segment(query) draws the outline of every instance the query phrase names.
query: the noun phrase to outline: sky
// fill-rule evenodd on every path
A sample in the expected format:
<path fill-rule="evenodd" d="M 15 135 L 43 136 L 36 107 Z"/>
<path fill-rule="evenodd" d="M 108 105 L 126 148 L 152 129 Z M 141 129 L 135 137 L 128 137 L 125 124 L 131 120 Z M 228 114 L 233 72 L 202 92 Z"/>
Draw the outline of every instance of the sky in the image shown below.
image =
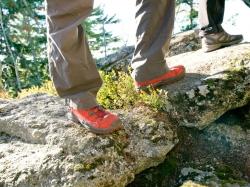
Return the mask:
<path fill-rule="evenodd" d="M 121 37 L 124 44 L 133 44 L 135 40 L 135 32 L 136 28 L 135 19 L 135 0 L 95 0 L 95 6 L 100 6 L 104 8 L 105 13 L 111 16 L 116 15 L 116 18 L 120 19 L 120 23 L 113 25 L 112 26 L 107 28 L 107 29 L 112 31 L 115 35 L 117 35 Z"/>
<path fill-rule="evenodd" d="M 121 36 L 123 44 L 132 45 L 135 40 L 135 34 L 136 26 L 134 17 L 135 11 L 135 0 L 95 0 L 95 6 L 103 6 L 105 13 L 111 16 L 115 14 L 117 18 L 121 20 L 119 24 L 114 25 L 106 29 L 113 31 L 112 32 L 116 35 Z M 226 31 L 231 34 L 243 34 L 245 41 L 250 41 L 250 26 L 248 18 L 250 19 L 250 10 L 242 1 L 238 0 L 226 0 L 225 14 L 224 19 L 223 26 Z M 177 22 L 175 25 L 175 32 L 179 31 L 180 26 Z"/>

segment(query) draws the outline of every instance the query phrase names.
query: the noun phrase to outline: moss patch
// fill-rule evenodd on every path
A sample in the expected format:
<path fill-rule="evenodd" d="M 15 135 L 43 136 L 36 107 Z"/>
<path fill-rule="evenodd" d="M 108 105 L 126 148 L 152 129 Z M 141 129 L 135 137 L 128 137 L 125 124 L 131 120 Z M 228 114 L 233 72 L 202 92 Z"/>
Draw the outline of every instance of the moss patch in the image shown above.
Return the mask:
<path fill-rule="evenodd" d="M 75 165 L 74 168 L 74 172 L 79 172 L 83 173 L 89 171 L 90 171 L 98 166 L 103 164 L 105 160 L 103 158 L 99 158 L 97 159 L 92 161 L 80 163 Z"/>
<path fill-rule="evenodd" d="M 217 177 L 221 180 L 221 183 L 223 186 L 227 184 L 237 184 L 241 186 L 247 185 L 249 183 L 246 181 L 241 179 L 240 174 L 236 172 L 235 171 L 234 169 L 227 165 L 224 165 L 220 166 L 216 168 L 215 167 L 215 172 L 214 172 Z"/>

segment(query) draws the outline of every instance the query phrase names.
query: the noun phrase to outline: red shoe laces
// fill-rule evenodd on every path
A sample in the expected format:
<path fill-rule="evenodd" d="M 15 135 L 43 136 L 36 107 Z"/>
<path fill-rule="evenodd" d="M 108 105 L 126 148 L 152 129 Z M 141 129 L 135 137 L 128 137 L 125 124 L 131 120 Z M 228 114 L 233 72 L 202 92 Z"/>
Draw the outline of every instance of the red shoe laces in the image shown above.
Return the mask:
<path fill-rule="evenodd" d="M 91 115 L 95 115 L 100 118 L 104 118 L 104 115 L 105 117 L 108 113 L 102 108 L 103 107 L 97 106 L 91 109 L 90 110 L 89 114 Z"/>

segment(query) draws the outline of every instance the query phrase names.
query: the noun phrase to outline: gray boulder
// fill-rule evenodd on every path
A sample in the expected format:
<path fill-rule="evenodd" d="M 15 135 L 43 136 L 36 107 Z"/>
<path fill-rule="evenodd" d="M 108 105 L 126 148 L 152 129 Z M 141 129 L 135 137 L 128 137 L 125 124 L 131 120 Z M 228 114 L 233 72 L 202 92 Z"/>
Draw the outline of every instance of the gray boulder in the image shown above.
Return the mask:
<path fill-rule="evenodd" d="M 5 187 L 10 186 L 31 187 L 36 186 L 52 186 L 56 187 L 69 186 L 86 186 L 90 187 L 113 186 L 121 187 L 132 181 L 136 174 L 150 167 L 155 166 L 162 162 L 169 151 L 177 144 L 178 140 L 174 129 L 170 122 L 166 119 L 154 117 L 156 113 L 145 107 L 137 108 L 132 111 L 116 111 L 120 116 L 123 121 L 125 129 L 111 135 L 105 136 L 99 136 L 91 133 L 79 125 L 67 120 L 66 116 L 67 110 L 62 100 L 57 97 L 54 97 L 43 94 L 36 94 L 20 100 L 0 100 L 0 185 Z"/>
<path fill-rule="evenodd" d="M 246 43 L 222 49 L 208 53 L 204 53 L 200 50 L 182 54 L 168 58 L 169 65 L 172 66 L 181 64 L 186 67 L 186 77 L 182 80 L 174 84 L 162 87 L 162 88 L 166 93 L 165 95 L 168 101 L 166 104 L 166 109 L 174 119 L 178 121 L 180 125 L 202 129 L 206 127 L 229 110 L 247 105 L 250 100 L 250 44 Z"/>
<path fill-rule="evenodd" d="M 176 34 L 172 37 L 170 44 L 169 52 L 167 56 L 173 56 L 188 52 L 199 50 L 201 47 L 201 40 L 198 33 L 200 31 L 196 30 L 191 30 L 189 31 L 188 31 Z"/>
<path fill-rule="evenodd" d="M 137 176 L 135 179 L 128 187 L 135 187 L 139 186 L 150 187 L 170 187 L 174 186 L 189 187 L 250 187 L 250 115 L 250 105 L 243 107 L 229 111 L 206 128 L 202 130 L 199 130 L 195 128 L 188 128 L 182 126 L 178 128 L 178 134 L 179 142 L 175 149 L 168 154 L 165 161 L 157 167 L 148 169 Z"/>
<path fill-rule="evenodd" d="M 123 130 L 107 136 L 98 136 L 89 132 L 78 124 L 73 123 L 66 118 L 67 109 L 62 100 L 57 97 L 40 94 L 33 95 L 19 100 L 0 100 L 0 186 L 23 186 L 27 187 L 40 186 L 88 186 L 92 187 L 111 186 L 125 186 L 134 180 L 135 175 L 148 168 L 156 166 L 164 160 L 168 154 L 178 142 L 177 132 L 181 142 L 171 154 L 176 154 L 181 158 L 191 154 L 182 150 L 192 151 L 192 160 L 198 159 L 203 147 L 205 153 L 211 153 L 209 158 L 205 159 L 202 154 L 200 156 L 204 158 L 204 164 L 216 155 L 224 159 L 223 155 L 230 159 L 239 156 L 234 160 L 240 168 L 244 168 L 245 173 L 249 171 L 249 167 L 245 167 L 245 163 L 249 164 L 249 133 L 250 111 L 248 106 L 244 113 L 246 121 L 244 126 L 217 121 L 223 114 L 230 110 L 248 105 L 250 100 L 250 44 L 246 43 L 222 49 L 209 53 L 199 51 L 176 55 L 167 59 L 170 66 L 182 64 L 186 67 L 187 73 L 184 79 L 174 84 L 162 87 L 162 96 L 166 99 L 165 109 L 168 114 L 156 112 L 144 106 L 132 109 L 130 111 L 116 110 L 125 125 Z M 183 173 L 188 172 L 187 168 L 202 174 L 202 170 L 185 165 Z M 188 129 L 186 134 L 180 131 L 185 125 L 184 129 Z M 196 142 L 197 146 L 188 143 L 189 141 Z M 180 125 L 178 131 L 176 129 L 177 124 Z M 196 128 L 205 130 L 199 132 Z M 194 129 L 185 127 L 196 127 Z"/>

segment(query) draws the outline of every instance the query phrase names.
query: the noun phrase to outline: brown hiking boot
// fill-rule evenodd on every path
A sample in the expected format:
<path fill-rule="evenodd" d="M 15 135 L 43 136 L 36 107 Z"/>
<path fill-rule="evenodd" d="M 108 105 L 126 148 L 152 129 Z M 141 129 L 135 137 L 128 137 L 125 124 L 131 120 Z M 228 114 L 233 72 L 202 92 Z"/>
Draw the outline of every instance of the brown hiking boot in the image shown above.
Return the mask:
<path fill-rule="evenodd" d="M 204 52 L 208 52 L 216 50 L 220 48 L 233 45 L 239 43 L 243 40 L 243 36 L 241 35 L 231 35 L 224 31 L 222 31 L 222 32 L 210 34 L 205 35 L 202 39 L 202 50 L 203 48 Z"/>

